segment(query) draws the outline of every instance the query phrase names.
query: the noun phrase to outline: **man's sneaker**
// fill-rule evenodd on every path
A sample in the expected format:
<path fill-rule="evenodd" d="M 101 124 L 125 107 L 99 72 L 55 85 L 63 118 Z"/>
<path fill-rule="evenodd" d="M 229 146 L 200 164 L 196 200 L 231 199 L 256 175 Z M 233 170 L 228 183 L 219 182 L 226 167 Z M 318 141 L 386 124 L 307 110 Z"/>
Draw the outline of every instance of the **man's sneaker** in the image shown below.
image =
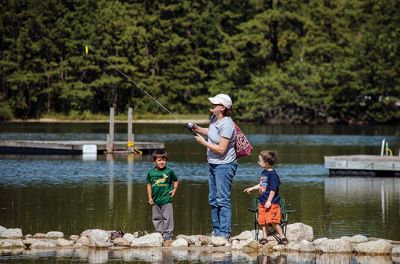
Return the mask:
<path fill-rule="evenodd" d="M 229 244 L 229 242 L 225 237 L 221 236 L 212 236 L 211 239 L 211 244 L 214 246 L 224 246 L 228 244 Z"/>

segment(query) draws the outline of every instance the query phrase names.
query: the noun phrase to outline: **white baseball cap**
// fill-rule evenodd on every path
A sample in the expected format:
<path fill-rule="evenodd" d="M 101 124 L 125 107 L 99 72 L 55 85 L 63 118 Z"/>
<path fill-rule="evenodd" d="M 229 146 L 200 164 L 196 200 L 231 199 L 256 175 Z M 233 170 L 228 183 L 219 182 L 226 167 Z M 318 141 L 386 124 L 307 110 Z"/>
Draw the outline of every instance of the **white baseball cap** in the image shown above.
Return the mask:
<path fill-rule="evenodd" d="M 214 97 L 208 98 L 211 103 L 214 104 L 221 104 L 227 108 L 230 109 L 232 106 L 232 101 L 230 97 L 228 95 L 224 94 L 219 94 Z"/>

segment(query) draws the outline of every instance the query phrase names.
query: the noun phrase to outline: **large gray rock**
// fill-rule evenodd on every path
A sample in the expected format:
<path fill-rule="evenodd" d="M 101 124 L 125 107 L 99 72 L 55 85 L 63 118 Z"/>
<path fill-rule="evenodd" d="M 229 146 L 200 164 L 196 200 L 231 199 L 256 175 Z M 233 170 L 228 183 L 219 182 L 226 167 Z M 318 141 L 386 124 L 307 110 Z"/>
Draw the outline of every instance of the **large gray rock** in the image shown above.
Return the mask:
<path fill-rule="evenodd" d="M 325 253 L 350 253 L 352 252 L 352 248 L 348 239 L 326 239 L 316 245 L 316 251 L 319 251 Z"/>
<path fill-rule="evenodd" d="M 293 223 L 295 224 L 290 224 L 287 226 L 286 235 L 288 240 L 292 242 L 297 241 L 307 240 L 308 241 L 313 241 L 313 229 L 311 226 L 303 224 L 304 223 Z"/>
<path fill-rule="evenodd" d="M 362 254 L 375 255 L 373 254 L 380 255 L 391 254 L 393 246 L 389 243 L 381 239 L 380 240 L 361 243 L 360 243 L 354 246 L 354 250 L 358 253 Z"/>
<path fill-rule="evenodd" d="M 23 238 L 22 230 L 18 228 L 10 228 L 8 229 L 2 231 L 4 232 L 1 232 L 1 237 L 6 238 Z"/>
<path fill-rule="evenodd" d="M 133 247 L 161 247 L 163 242 L 163 238 L 161 234 L 159 233 L 153 233 L 146 235 L 134 240 L 131 245 Z"/>

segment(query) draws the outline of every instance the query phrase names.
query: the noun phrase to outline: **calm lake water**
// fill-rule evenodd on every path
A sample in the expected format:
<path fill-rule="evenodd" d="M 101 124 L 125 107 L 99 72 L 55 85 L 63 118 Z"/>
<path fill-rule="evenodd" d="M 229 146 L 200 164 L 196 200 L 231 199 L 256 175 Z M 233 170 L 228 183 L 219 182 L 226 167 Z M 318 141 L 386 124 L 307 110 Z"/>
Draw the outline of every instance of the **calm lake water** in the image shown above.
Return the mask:
<path fill-rule="evenodd" d="M 253 215 L 247 210 L 254 196 L 243 193 L 243 189 L 256 184 L 261 170 L 257 163 L 257 154 L 264 149 L 276 149 L 279 154 L 277 170 L 282 182 L 280 194 L 286 199 L 288 209 L 297 210 L 289 216 L 290 223 L 301 222 L 314 227 L 314 238 L 327 237 L 334 238 L 346 235 L 362 234 L 366 236 L 400 240 L 400 178 L 329 177 L 329 173 L 323 164 L 323 157 L 329 155 L 362 154 L 380 154 L 381 139 L 386 138 L 395 154 L 399 153 L 400 141 L 400 130 L 393 126 L 266 126 L 244 125 L 242 127 L 255 148 L 254 154 L 248 158 L 240 159 L 232 190 L 233 217 L 232 222 L 232 236 L 253 228 Z M 114 155 L 98 155 L 95 159 L 79 156 L 40 156 L 0 155 L 0 225 L 8 228 L 15 227 L 21 228 L 24 234 L 59 230 L 66 235 L 79 234 L 86 229 L 97 228 L 108 230 L 122 228 L 124 232 L 134 232 L 140 230 L 152 231 L 151 209 L 146 200 L 145 178 L 148 170 L 154 167 L 150 156 Z M 207 175 L 208 169 L 204 148 L 195 143 L 193 138 L 181 125 L 134 124 L 135 141 L 164 141 L 169 155 L 168 166 L 175 171 L 180 181 L 180 185 L 174 201 L 175 234 L 205 234 L 211 231 L 210 209 L 207 202 L 208 190 Z M 0 123 L 0 140 L 105 140 L 109 124 Z M 116 124 L 116 140 L 126 140 L 126 124 Z"/>

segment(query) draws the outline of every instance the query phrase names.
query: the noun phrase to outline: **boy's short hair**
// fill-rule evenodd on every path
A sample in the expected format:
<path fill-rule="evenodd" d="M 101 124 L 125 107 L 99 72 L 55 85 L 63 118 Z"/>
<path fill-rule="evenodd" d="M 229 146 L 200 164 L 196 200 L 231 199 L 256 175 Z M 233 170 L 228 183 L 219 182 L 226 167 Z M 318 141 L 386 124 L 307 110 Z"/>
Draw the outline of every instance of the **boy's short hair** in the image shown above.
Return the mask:
<path fill-rule="evenodd" d="M 152 154 L 153 160 L 154 162 L 157 158 L 161 158 L 167 160 L 168 160 L 168 156 L 166 151 L 165 150 L 157 149 L 158 150 L 154 150 Z"/>
<path fill-rule="evenodd" d="M 277 151 L 271 150 L 263 150 L 265 151 L 261 151 L 260 154 L 264 162 L 267 163 L 272 166 L 277 163 L 278 155 Z"/>

